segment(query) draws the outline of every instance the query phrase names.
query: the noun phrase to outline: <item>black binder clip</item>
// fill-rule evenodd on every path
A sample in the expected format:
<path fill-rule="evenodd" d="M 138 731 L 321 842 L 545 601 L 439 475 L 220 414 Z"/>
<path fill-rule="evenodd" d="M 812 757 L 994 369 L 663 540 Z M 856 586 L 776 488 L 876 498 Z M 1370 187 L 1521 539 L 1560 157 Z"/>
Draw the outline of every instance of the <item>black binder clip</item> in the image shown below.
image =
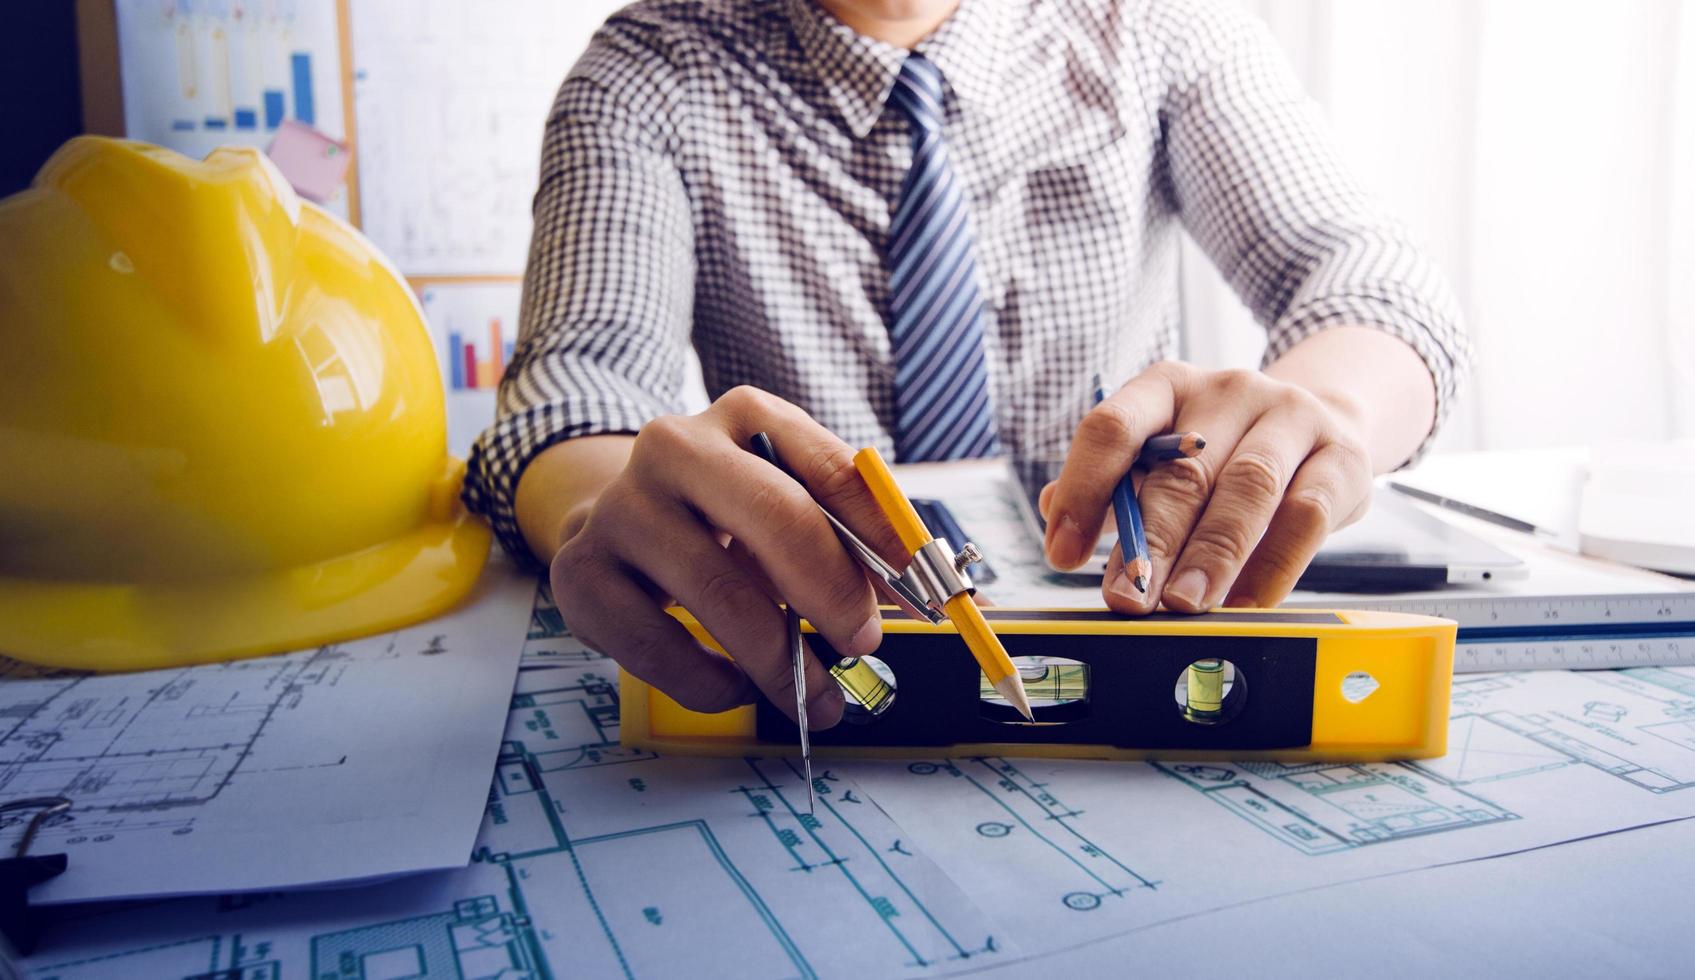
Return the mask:
<path fill-rule="evenodd" d="M 37 810 L 26 826 L 12 857 L 0 860 L 0 931 L 16 953 L 22 956 L 32 952 L 39 937 L 40 923 L 36 921 L 29 904 L 29 891 L 33 886 L 63 873 L 69 864 L 67 854 L 28 855 L 28 849 L 41 826 L 48 819 L 68 811 L 73 803 L 65 797 L 40 797 L 12 801 L 0 805 L 0 815 L 29 808 Z"/>

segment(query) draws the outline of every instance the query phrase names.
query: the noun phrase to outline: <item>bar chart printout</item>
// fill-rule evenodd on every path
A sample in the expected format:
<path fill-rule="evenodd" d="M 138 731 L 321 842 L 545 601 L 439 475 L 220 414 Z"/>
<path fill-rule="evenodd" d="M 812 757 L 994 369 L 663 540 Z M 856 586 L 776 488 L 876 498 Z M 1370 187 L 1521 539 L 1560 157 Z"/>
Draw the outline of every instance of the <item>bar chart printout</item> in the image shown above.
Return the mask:
<path fill-rule="evenodd" d="M 501 378 L 513 357 L 522 285 L 515 279 L 484 281 L 428 281 L 414 282 L 437 355 L 446 401 L 449 451 L 464 458 L 479 435 L 494 421 L 496 394 Z"/>
<path fill-rule="evenodd" d="M 515 282 L 427 284 L 418 292 L 442 366 L 444 387 L 451 392 L 495 390 L 513 355 L 521 287 Z"/>
<path fill-rule="evenodd" d="M 117 0 L 116 9 L 126 135 L 201 158 L 218 145 L 237 144 L 265 148 L 284 119 L 296 119 L 338 140 L 345 140 L 336 0 Z"/>
<path fill-rule="evenodd" d="M 487 322 L 485 333 L 480 337 L 473 336 L 468 338 L 455 329 L 449 333 L 449 373 L 450 389 L 456 391 L 472 389 L 491 390 L 496 388 L 513 351 L 513 343 L 505 339 L 500 316 L 490 316 Z"/>

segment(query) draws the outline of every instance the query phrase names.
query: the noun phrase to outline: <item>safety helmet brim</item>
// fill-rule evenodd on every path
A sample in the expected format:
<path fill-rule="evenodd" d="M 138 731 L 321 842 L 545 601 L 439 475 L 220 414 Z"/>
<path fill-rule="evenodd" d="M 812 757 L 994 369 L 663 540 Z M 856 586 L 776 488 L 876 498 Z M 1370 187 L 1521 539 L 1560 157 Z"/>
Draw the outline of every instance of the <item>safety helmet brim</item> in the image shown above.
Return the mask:
<path fill-rule="evenodd" d="M 407 534 L 366 549 L 321 561 L 225 579 L 109 583 L 0 578 L 0 652 L 16 659 L 63 668 L 105 671 L 142 670 L 213 662 L 307 648 L 396 629 L 438 616 L 456 606 L 475 586 L 490 551 L 491 533 L 485 524 L 460 508 L 449 520 L 426 522 Z"/>

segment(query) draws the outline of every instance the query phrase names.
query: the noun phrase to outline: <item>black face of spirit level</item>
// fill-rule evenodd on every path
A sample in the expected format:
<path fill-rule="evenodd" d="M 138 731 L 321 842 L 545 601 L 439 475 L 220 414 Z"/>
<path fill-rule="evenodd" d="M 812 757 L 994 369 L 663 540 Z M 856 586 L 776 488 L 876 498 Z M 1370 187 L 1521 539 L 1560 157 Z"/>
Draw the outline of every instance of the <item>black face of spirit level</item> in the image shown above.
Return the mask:
<path fill-rule="evenodd" d="M 950 746 L 963 743 L 1096 745 L 1109 748 L 1240 750 L 1304 747 L 1311 743 L 1312 699 L 1317 640 L 1302 638 L 1235 636 L 1188 637 L 1176 635 L 1093 636 L 1025 633 L 1001 635 L 1015 663 L 1025 657 L 1057 658 L 1086 666 L 1079 696 L 1059 704 L 1034 706 L 1037 724 L 1029 724 L 998 700 L 981 698 L 978 667 L 970 658 L 957 656 L 958 639 L 947 635 L 903 635 L 886 642 L 877 655 L 895 677 L 895 695 L 887 709 L 867 724 L 842 724 L 811 734 L 815 746 Z M 1234 666 L 1241 705 L 1226 724 L 1196 724 L 1173 698 L 1174 683 L 1192 663 L 1212 658 Z M 760 742 L 789 743 L 798 740 L 797 726 L 768 701 L 756 707 L 756 734 Z M 829 651 L 822 636 L 807 637 L 817 652 Z"/>

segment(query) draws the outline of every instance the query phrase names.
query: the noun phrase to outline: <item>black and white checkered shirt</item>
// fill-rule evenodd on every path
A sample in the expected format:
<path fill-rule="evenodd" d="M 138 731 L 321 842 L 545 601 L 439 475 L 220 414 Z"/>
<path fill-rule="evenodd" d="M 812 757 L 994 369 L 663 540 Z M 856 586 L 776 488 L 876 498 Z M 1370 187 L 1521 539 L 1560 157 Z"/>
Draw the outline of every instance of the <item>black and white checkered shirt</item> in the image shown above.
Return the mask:
<path fill-rule="evenodd" d="M 679 411 L 688 344 L 698 351 L 710 395 L 747 382 L 796 403 L 850 444 L 892 449 L 893 404 L 885 239 L 912 152 L 905 119 L 884 107 L 907 51 L 856 35 L 809 0 L 642 0 L 609 19 L 562 85 L 547 125 L 517 349 L 500 388 L 498 418 L 473 451 L 464 496 L 515 554 L 526 554 L 512 503 L 521 470 L 537 452 L 564 439 L 599 433 L 633 433 L 652 417 Z M 1268 360 L 1329 325 L 1374 325 L 1408 342 L 1422 355 L 1435 380 L 1443 417 L 1467 357 L 1454 299 L 1437 271 L 1343 170 L 1322 124 L 1265 29 L 1247 16 L 1202 0 L 963 0 L 956 14 L 918 47 L 945 75 L 947 136 L 954 168 L 970 200 L 984 303 L 990 387 L 1004 448 L 1022 460 L 1061 460 L 1090 398 L 1093 373 L 1117 383 L 1177 351 L 1179 229 L 1194 236 L 1269 332 Z"/>

